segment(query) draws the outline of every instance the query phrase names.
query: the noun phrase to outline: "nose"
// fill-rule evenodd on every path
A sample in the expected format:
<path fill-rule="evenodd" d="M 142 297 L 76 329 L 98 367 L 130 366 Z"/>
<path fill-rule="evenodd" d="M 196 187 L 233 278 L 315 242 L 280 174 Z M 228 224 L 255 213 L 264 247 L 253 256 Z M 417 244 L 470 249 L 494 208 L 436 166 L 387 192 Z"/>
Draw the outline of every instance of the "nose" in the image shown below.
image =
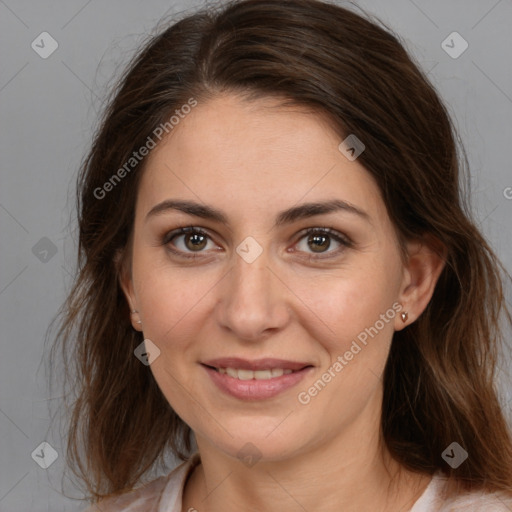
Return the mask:
<path fill-rule="evenodd" d="M 283 329 L 290 321 L 289 293 L 283 283 L 275 276 L 276 272 L 270 269 L 265 249 L 262 254 L 254 261 L 249 263 L 236 254 L 233 255 L 234 263 L 229 273 L 222 281 L 219 300 L 216 306 L 216 314 L 217 320 L 222 327 L 228 330 L 239 339 L 249 341 L 257 341 L 271 333 Z"/>

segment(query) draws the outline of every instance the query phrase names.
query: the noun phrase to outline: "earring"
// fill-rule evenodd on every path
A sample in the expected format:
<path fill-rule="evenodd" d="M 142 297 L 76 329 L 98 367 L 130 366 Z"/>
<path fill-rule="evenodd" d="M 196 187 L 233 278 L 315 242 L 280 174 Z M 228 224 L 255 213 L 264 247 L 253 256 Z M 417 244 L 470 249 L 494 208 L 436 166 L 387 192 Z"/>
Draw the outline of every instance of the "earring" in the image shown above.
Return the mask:
<path fill-rule="evenodd" d="M 401 314 L 401 318 L 404 323 L 407 321 L 408 317 L 408 313 L 406 312 L 402 312 Z"/>
<path fill-rule="evenodd" d="M 138 311 L 136 310 L 132 310 L 131 313 L 132 314 L 138 313 Z M 138 324 L 142 324 L 141 320 L 139 319 L 140 320 L 136 320 L 137 325 Z"/>

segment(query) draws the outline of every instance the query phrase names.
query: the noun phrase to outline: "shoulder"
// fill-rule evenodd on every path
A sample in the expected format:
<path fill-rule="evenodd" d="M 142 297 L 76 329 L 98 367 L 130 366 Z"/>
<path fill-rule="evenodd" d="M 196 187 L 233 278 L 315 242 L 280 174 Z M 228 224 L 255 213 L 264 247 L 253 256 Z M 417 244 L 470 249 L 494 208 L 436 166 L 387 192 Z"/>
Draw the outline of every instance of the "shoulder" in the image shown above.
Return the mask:
<path fill-rule="evenodd" d="M 95 504 L 91 505 L 82 512 L 158 512 L 160 510 L 165 510 L 170 512 L 181 511 L 181 502 L 184 484 L 187 477 L 199 461 L 199 457 L 196 452 L 188 461 L 182 463 L 174 469 L 169 474 L 160 477 L 144 485 L 122 494 L 106 498 Z"/>
<path fill-rule="evenodd" d="M 432 480 L 423 494 L 413 507 L 410 512 L 512 512 L 512 490 L 510 495 L 502 493 L 493 493 L 482 491 L 472 491 L 447 497 L 448 479 L 444 476 L 438 473 L 433 476 Z"/>
<path fill-rule="evenodd" d="M 166 486 L 168 477 L 160 477 L 143 486 L 122 494 L 103 499 L 87 508 L 84 512 L 137 512 L 141 511 L 153 512 L 157 512 L 158 508 L 158 503 Z"/>
<path fill-rule="evenodd" d="M 472 492 L 455 497 L 447 501 L 440 510 L 440 512 L 512 512 L 512 497 L 501 493 Z"/>

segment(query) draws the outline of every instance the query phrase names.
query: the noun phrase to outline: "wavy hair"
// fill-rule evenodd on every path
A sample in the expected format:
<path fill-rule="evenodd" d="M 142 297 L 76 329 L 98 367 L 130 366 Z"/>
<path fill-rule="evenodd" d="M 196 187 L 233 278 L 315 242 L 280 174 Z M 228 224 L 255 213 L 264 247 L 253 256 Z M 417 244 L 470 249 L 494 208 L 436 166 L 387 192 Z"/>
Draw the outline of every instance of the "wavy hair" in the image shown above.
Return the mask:
<path fill-rule="evenodd" d="M 494 386 L 499 348 L 505 338 L 500 319 L 512 320 L 504 299 L 504 282 L 511 279 L 473 221 L 468 199 L 467 161 L 446 109 L 430 82 L 390 30 L 375 21 L 354 11 L 317 0 L 242 0 L 199 11 L 172 24 L 151 39 L 134 58 L 113 91 L 76 183 L 79 233 L 78 269 L 74 285 L 60 313 L 61 323 L 51 352 L 62 349 L 71 398 L 67 453 L 72 470 L 83 479 L 94 500 L 134 487 L 169 452 L 185 461 L 191 453 L 191 431 L 166 401 L 151 372 L 133 356 L 134 348 L 142 342 L 141 333 L 132 330 L 127 302 L 120 288 L 116 254 L 128 248 L 132 230 L 138 186 L 146 159 L 142 159 L 102 198 L 97 192 L 170 115 L 194 97 L 200 104 L 224 92 L 241 94 L 249 98 L 276 97 L 284 104 L 304 106 L 328 117 L 341 139 L 354 132 L 367 147 L 358 159 L 377 183 L 402 245 L 409 239 L 436 240 L 446 248 L 446 263 L 427 309 L 413 324 L 395 333 L 385 371 L 381 429 L 384 442 L 394 458 L 410 470 L 431 474 L 440 469 L 462 488 L 511 491 L 512 485 L 512 438 Z M 440 455 L 454 440 L 467 449 L 470 457 L 455 470 L 448 466 Z"/>

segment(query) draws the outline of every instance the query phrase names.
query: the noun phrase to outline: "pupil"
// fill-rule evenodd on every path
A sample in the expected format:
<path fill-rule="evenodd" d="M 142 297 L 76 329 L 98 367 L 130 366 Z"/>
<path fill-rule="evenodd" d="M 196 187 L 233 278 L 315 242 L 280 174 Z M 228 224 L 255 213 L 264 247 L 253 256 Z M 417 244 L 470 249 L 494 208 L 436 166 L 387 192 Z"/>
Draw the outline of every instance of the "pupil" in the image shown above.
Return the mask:
<path fill-rule="evenodd" d="M 197 234 L 194 234 L 188 235 L 187 240 L 187 246 L 191 249 L 203 249 L 206 244 L 206 238 L 204 235 L 195 233 Z"/>
<path fill-rule="evenodd" d="M 330 241 L 328 237 L 324 235 L 312 235 L 309 240 L 310 241 L 309 245 L 311 249 L 315 252 L 321 252 L 324 250 L 328 249 L 330 245 Z"/>

